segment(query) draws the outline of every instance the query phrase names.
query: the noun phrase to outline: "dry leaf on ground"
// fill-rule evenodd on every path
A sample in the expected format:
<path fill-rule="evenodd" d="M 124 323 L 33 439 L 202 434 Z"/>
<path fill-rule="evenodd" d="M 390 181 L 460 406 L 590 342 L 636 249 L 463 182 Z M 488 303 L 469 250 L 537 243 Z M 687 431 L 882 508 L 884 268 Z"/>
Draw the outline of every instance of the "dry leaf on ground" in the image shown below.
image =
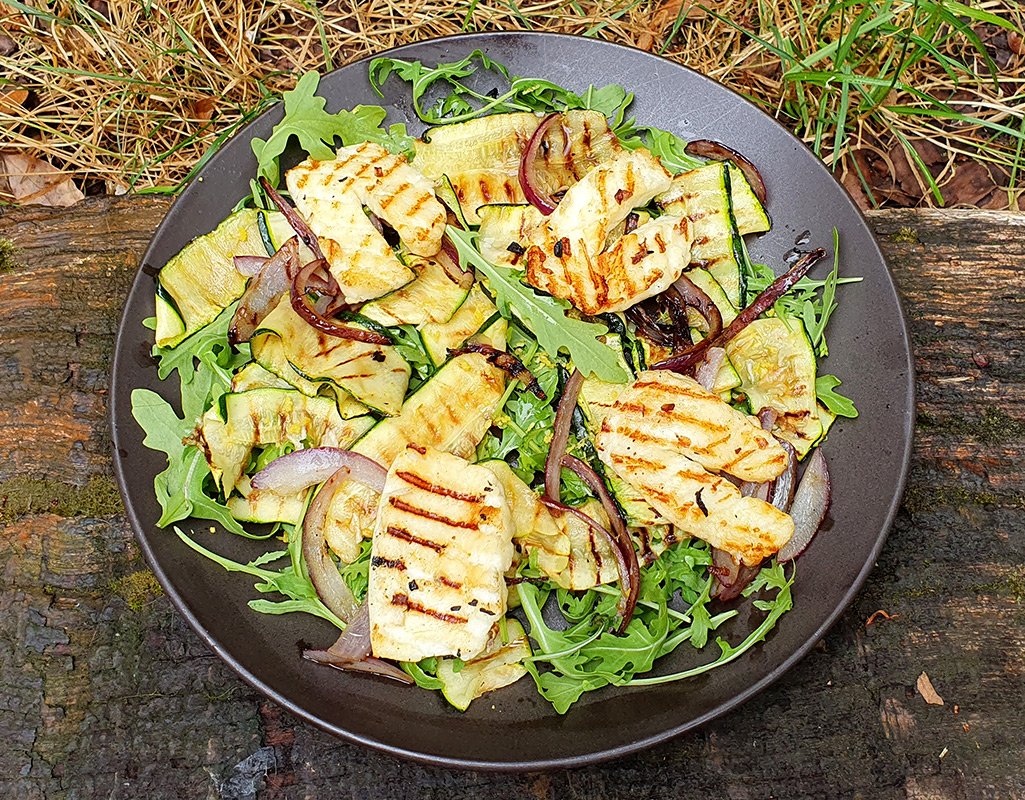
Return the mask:
<path fill-rule="evenodd" d="M 0 94 L 0 112 L 15 115 L 19 113 L 28 97 L 28 91 L 23 89 L 13 89 Z"/>
<path fill-rule="evenodd" d="M 77 187 L 72 180 L 46 161 L 25 154 L 8 152 L 0 154 L 0 176 L 5 177 L 9 187 L 9 191 L 15 202 L 23 204 L 33 204 L 49 206 L 69 206 L 83 199 L 84 195 Z"/>
<path fill-rule="evenodd" d="M 938 694 L 934 688 L 930 679 L 924 670 L 917 680 L 917 689 L 927 704 L 934 705 L 944 705 L 944 701 Z"/>

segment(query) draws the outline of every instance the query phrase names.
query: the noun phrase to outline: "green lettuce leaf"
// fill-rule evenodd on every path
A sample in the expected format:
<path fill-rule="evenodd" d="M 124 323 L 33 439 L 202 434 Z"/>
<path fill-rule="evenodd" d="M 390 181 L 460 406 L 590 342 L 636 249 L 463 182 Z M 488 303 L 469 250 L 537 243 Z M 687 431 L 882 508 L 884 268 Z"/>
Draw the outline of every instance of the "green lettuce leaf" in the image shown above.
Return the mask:
<path fill-rule="evenodd" d="M 330 114 L 325 111 L 326 100 L 316 95 L 320 77 L 317 72 L 310 70 L 302 76 L 293 90 L 284 92 L 283 97 L 285 109 L 284 118 L 274 128 L 268 140 L 252 139 L 252 148 L 258 162 L 258 174 L 265 177 L 276 187 L 279 180 L 279 158 L 293 135 L 312 159 L 327 160 L 334 158 L 334 141 L 339 138 L 345 146 L 368 141 L 379 143 L 391 151 L 412 153 L 412 139 L 406 133 L 404 125 L 394 125 L 387 131 L 381 127 L 387 112 L 379 106 L 357 106 L 352 110 Z"/>
<path fill-rule="evenodd" d="M 536 291 L 519 280 L 521 273 L 492 265 L 474 247 L 477 234 L 447 226 L 447 233 L 456 248 L 463 266 L 472 266 L 486 276 L 500 313 L 508 319 L 514 316 L 521 321 L 534 333 L 540 345 L 552 360 L 559 359 L 560 350 L 565 349 L 576 367 L 586 376 L 592 375 L 609 382 L 626 383 L 631 377 L 621 364 L 615 351 L 595 338 L 608 332 L 606 326 L 583 321 L 569 316 L 570 303 Z"/>

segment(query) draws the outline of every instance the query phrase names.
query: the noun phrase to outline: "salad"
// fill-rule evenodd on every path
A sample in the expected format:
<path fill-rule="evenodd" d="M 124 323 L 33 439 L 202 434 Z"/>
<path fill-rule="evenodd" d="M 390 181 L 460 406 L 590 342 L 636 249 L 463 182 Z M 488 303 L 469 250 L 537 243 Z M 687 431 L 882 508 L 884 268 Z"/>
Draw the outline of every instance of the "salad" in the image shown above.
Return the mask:
<path fill-rule="evenodd" d="M 840 278 L 837 260 L 820 280 L 807 276 L 826 250 L 792 251 L 783 275 L 750 260 L 743 237 L 769 230 L 765 186 L 754 163 L 719 142 L 684 140 L 626 117 L 633 97 L 620 86 L 592 87 L 579 95 L 546 81 L 515 76 L 477 50 L 461 61 L 432 67 L 385 57 L 370 62 L 371 84 L 404 80 L 427 131 L 416 140 L 373 105 L 328 115 L 313 71 L 284 96 L 285 116 L 267 140 L 252 140 L 259 172 L 231 215 L 165 263 L 157 278 L 154 352 L 160 379 L 181 383 L 181 413 L 149 389 L 132 392 L 132 414 L 169 464 L 154 482 L 163 528 L 188 519 L 212 520 L 229 533 L 279 543 L 248 564 L 227 559 L 175 526 L 182 543 L 227 569 L 256 578 L 254 612 L 314 614 L 340 629 L 336 642 L 303 657 L 340 670 L 366 672 L 436 691 L 462 711 L 476 698 L 529 676 L 560 714 L 586 691 L 682 680 L 731 662 L 758 644 L 792 606 L 793 561 L 807 546 L 828 512 L 830 476 L 820 446 L 837 416 L 858 415 L 834 376 L 819 373 Z M 753 605 L 754 628 L 732 644 L 716 633 L 744 602 Z M 658 659 L 685 645 L 703 653 L 698 666 L 674 674 L 657 669 Z M 306 156 L 282 175 L 281 156 L 294 140 Z M 505 88 L 485 93 L 474 88 L 485 71 Z"/>

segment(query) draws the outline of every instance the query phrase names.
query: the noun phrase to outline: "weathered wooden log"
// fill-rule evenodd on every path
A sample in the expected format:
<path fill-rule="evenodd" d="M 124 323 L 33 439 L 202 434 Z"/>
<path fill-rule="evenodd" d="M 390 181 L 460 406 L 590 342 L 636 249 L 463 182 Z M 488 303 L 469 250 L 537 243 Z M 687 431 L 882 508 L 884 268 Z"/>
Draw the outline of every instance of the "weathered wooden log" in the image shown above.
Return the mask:
<path fill-rule="evenodd" d="M 717 797 L 1015 798 L 1025 796 L 1025 365 L 1025 217 L 971 211 L 879 212 L 870 218 L 902 289 L 915 344 L 919 405 L 912 473 L 895 528 L 863 592 L 822 644 L 779 683 L 722 720 L 648 752 L 605 765 L 549 775 L 489 776 L 423 768 L 344 743 L 295 720 L 237 680 L 179 619 L 137 553 L 110 476 L 106 399 L 107 373 L 122 302 L 149 237 L 169 206 L 163 198 L 91 199 L 69 210 L 26 208 L 0 214 L 0 237 L 16 245 L 11 263 L 0 263 L 0 676 L 0 797 L 292 798 L 671 797 L 686 795 Z M 923 670 L 945 703 L 929 706 L 914 687 Z"/>

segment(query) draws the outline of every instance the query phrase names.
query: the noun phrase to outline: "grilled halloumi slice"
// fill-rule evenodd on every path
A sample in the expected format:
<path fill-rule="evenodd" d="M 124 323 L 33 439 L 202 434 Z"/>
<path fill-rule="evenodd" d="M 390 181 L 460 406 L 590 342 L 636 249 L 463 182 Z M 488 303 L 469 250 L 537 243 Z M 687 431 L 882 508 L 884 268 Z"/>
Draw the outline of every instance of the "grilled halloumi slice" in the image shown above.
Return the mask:
<path fill-rule="evenodd" d="M 645 495 L 651 504 L 680 530 L 702 539 L 749 565 L 756 565 L 779 550 L 793 536 L 794 524 L 791 517 L 762 500 L 745 496 L 725 477 L 712 474 L 677 450 L 636 440 L 623 433 L 603 431 L 599 438 L 599 455 L 602 461 Z"/>
<path fill-rule="evenodd" d="M 376 657 L 413 661 L 432 656 L 454 656 L 468 660 L 485 650 L 492 628 L 506 611 L 507 592 L 504 576 L 513 559 L 511 513 L 501 484 L 490 470 L 447 453 L 411 444 L 394 461 L 386 479 L 374 530 L 368 592 L 372 650 Z"/>
<path fill-rule="evenodd" d="M 787 463 L 786 453 L 774 437 L 691 378 L 665 370 L 653 370 L 640 373 L 632 384 L 622 391 L 603 420 L 598 437 L 600 442 L 611 434 L 622 435 L 644 446 L 671 449 L 683 453 L 706 469 L 726 472 L 742 480 L 756 482 L 772 480 L 783 472 Z"/>
<path fill-rule="evenodd" d="M 352 446 L 353 451 L 371 458 L 387 468 L 409 443 L 416 443 L 470 458 L 491 424 L 505 390 L 505 374 L 480 354 L 468 353 L 448 360 L 430 379 L 405 401 L 398 416 L 383 419 Z M 325 527 L 325 538 L 332 550 L 347 564 L 358 557 L 360 540 L 370 536 L 374 528 L 377 509 L 377 493 L 356 481 L 347 481 L 340 486 L 329 506 Z"/>
<path fill-rule="evenodd" d="M 526 274 L 528 283 L 553 295 L 568 300 L 585 313 L 594 314 L 625 309 L 646 298 L 661 292 L 677 279 L 690 260 L 691 239 L 689 223 L 683 217 L 670 215 L 645 223 L 634 231 L 619 238 L 605 251 L 610 232 L 623 223 L 633 209 L 646 204 L 671 184 L 670 173 L 644 148 L 631 152 L 625 152 L 594 169 L 569 189 L 557 208 L 544 223 L 534 228 L 526 254 Z"/>
<path fill-rule="evenodd" d="M 603 417 L 596 439 L 600 459 L 625 481 L 639 491 L 657 512 L 687 534 L 696 536 L 754 565 L 778 550 L 793 534 L 793 519 L 762 500 L 746 497 L 727 479 L 708 470 L 727 472 L 743 480 L 763 482 L 781 475 L 787 463 L 785 451 L 770 434 L 689 377 L 661 370 L 641 372 L 633 383 L 621 391 Z"/>
<path fill-rule="evenodd" d="M 289 172 L 288 185 L 296 202 L 300 203 L 300 196 L 311 202 L 322 202 L 333 193 L 344 193 L 352 195 L 375 214 L 390 224 L 411 253 L 423 256 L 433 256 L 439 252 L 447 218 L 446 210 L 435 195 L 432 182 L 411 166 L 405 156 L 393 154 L 378 144 L 368 142 L 338 149 L 335 160 L 319 162 L 309 159 Z"/>
<path fill-rule="evenodd" d="M 626 310 L 642 300 L 662 293 L 680 276 L 690 261 L 691 247 L 690 227 L 686 217 L 663 216 L 639 227 L 634 231 L 619 238 L 609 250 L 593 255 L 590 247 L 581 240 L 574 246 L 567 237 L 557 241 L 547 229 L 540 244 L 530 247 L 526 254 L 528 283 L 538 288 L 568 300 L 581 311 L 590 315 Z"/>
<path fill-rule="evenodd" d="M 633 209 L 646 205 L 657 195 L 665 191 L 671 184 L 671 175 L 651 153 L 643 148 L 623 152 L 611 160 L 599 165 L 568 190 L 553 213 L 548 218 L 546 227 L 556 239 L 568 238 L 573 246 L 582 240 L 596 253 L 616 226 L 623 222 Z"/>
<path fill-rule="evenodd" d="M 297 207 L 318 237 L 332 274 L 339 283 L 347 300 L 357 302 L 377 297 L 404 285 L 415 277 L 413 272 L 399 260 L 383 236 L 374 226 L 363 210 L 364 205 L 391 225 L 411 252 L 425 256 L 435 255 L 440 249 L 447 216 L 443 205 L 435 197 L 431 182 L 411 167 L 404 156 L 392 154 L 376 143 L 365 143 L 339 149 L 336 159 L 327 161 L 306 160 L 286 173 L 286 182 Z"/>

